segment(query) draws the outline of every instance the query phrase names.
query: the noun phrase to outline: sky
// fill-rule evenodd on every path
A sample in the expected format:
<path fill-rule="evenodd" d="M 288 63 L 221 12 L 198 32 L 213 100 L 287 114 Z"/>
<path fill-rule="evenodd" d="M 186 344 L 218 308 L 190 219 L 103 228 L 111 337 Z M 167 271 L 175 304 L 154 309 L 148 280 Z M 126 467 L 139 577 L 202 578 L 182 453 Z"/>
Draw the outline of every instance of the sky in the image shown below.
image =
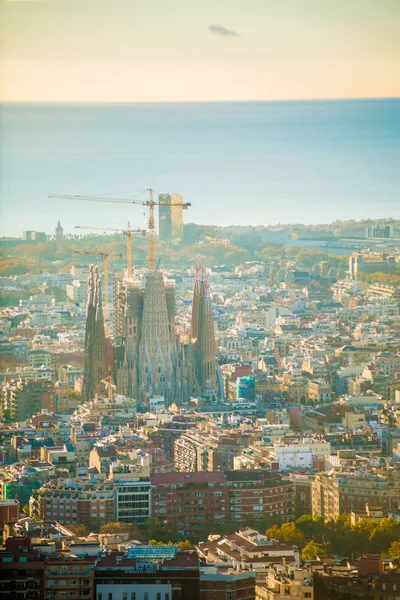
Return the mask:
<path fill-rule="evenodd" d="M 258 100 L 393 97 L 400 96 L 400 0 L 0 0 L 0 96 L 3 101 L 38 102 L 131 102 Z"/>

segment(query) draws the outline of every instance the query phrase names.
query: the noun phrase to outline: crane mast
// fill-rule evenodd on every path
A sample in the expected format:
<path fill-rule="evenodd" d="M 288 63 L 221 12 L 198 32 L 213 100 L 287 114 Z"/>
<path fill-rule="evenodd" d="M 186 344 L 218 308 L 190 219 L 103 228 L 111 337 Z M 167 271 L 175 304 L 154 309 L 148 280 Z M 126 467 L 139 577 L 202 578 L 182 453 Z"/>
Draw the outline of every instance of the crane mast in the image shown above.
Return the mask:
<path fill-rule="evenodd" d="M 128 277 L 132 276 L 133 267 L 132 250 L 132 233 L 139 233 L 143 236 L 146 235 L 146 230 L 142 229 L 131 229 L 130 222 L 128 222 L 128 226 L 126 229 L 120 228 L 107 227 L 93 226 L 75 226 L 75 228 L 84 229 L 89 229 L 105 231 L 121 232 L 126 236 L 127 240 L 127 267 Z"/>
<path fill-rule="evenodd" d="M 159 205 L 160 203 L 154 201 L 153 194 L 154 190 L 150 187 L 147 191 L 149 192 L 149 200 L 144 201 L 126 198 L 118 198 L 102 197 L 82 195 L 58 194 L 50 194 L 49 198 L 73 200 L 78 200 L 96 202 L 104 202 L 128 204 L 136 204 L 148 207 L 148 229 L 149 233 L 148 248 L 148 257 L 147 255 L 149 270 L 154 273 L 155 268 L 155 226 L 154 207 Z M 180 206 L 185 210 L 191 206 L 191 202 L 181 203 L 172 203 L 163 203 L 162 206 Z"/>

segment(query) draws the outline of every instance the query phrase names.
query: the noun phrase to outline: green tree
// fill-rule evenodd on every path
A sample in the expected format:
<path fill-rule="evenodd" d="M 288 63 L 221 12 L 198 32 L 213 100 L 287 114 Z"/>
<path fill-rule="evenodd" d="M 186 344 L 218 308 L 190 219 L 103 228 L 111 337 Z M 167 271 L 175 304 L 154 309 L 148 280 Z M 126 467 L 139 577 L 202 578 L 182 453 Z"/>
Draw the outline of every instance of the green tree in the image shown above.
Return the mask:
<path fill-rule="evenodd" d="M 304 534 L 307 539 L 317 539 L 320 541 L 322 541 L 325 530 L 325 525 L 323 517 L 319 516 L 314 518 L 309 514 L 305 514 L 300 517 L 295 523 L 297 528 Z"/>
<path fill-rule="evenodd" d="M 283 523 L 281 527 L 275 525 L 266 531 L 267 535 L 270 539 L 277 539 L 282 542 L 295 545 L 300 549 L 304 546 L 305 542 L 305 537 L 303 533 L 296 527 L 295 523 Z"/>
<path fill-rule="evenodd" d="M 136 523 L 122 523 L 117 521 L 115 522 L 110 522 L 100 526 L 100 534 L 105 534 L 114 535 L 124 533 L 128 534 L 130 539 L 135 539 L 142 542 L 147 538 L 144 533 L 139 527 Z"/>
<path fill-rule="evenodd" d="M 78 537 L 87 537 L 89 534 L 89 530 L 87 526 L 83 524 L 72 524 L 66 526 L 67 528 L 68 529 Z"/>
<path fill-rule="evenodd" d="M 302 551 L 301 556 L 302 560 L 315 560 L 317 556 L 323 554 L 327 554 L 326 548 L 322 548 L 322 547 L 312 540 L 311 539 L 304 547 Z"/>
<path fill-rule="evenodd" d="M 389 550 L 389 557 L 392 559 L 400 560 L 400 541 L 396 541 L 391 543 Z"/>

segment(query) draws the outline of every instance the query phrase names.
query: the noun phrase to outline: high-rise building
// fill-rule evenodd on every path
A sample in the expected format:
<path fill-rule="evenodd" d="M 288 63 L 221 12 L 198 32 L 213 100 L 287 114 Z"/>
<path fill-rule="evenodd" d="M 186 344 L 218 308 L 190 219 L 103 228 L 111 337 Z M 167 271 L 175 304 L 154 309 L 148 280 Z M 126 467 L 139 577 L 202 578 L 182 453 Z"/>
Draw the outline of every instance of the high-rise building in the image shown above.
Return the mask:
<path fill-rule="evenodd" d="M 159 235 L 161 240 L 176 242 L 183 240 L 183 198 L 182 194 L 159 194 L 158 200 L 159 202 Z"/>
<path fill-rule="evenodd" d="M 88 296 L 86 318 L 85 342 L 84 351 L 85 355 L 82 396 L 84 401 L 92 400 L 96 394 L 101 391 L 101 380 L 105 378 L 107 374 L 106 359 L 106 345 L 104 324 L 99 273 L 97 266 L 91 265 L 88 286 Z"/>
<path fill-rule="evenodd" d="M 194 348 L 196 377 L 201 392 L 208 390 L 217 391 L 217 385 L 216 344 L 208 273 L 204 265 L 203 259 L 199 258 L 196 263 L 192 310 L 191 337 Z"/>

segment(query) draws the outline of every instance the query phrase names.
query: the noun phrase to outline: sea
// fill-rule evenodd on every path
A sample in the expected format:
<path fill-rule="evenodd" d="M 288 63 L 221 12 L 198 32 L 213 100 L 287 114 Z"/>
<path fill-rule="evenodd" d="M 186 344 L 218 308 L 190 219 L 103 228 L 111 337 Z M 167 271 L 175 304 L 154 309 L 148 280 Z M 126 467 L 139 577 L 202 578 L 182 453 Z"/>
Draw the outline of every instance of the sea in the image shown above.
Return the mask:
<path fill-rule="evenodd" d="M 24 229 L 53 233 L 59 219 L 67 233 L 81 233 L 74 226 L 124 227 L 129 219 L 132 227 L 144 226 L 146 209 L 141 204 L 98 203 L 75 200 L 49 198 L 51 194 L 92 195 L 120 199 L 129 198 L 144 202 L 148 197 L 147 188 L 153 188 L 156 193 L 182 193 L 185 201 L 193 203 L 185 215 L 185 222 L 216 225 L 272 225 L 292 223 L 313 224 L 352 219 L 400 218 L 400 99 L 362 100 L 204 103 L 94 104 L 0 104 L 0 236 L 20 236 Z"/>

